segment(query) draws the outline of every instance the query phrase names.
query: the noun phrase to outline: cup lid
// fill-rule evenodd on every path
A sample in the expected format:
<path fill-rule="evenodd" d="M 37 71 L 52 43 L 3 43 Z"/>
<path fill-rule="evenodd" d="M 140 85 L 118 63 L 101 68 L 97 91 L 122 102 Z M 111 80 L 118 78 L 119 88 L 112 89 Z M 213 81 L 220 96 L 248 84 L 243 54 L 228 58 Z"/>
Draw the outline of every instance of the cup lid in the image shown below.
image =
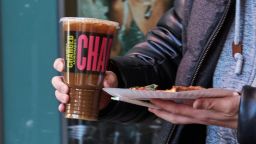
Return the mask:
<path fill-rule="evenodd" d="M 75 21 L 91 23 L 103 23 L 107 25 L 116 26 L 114 27 L 119 28 L 119 23 L 117 22 L 112 21 L 108 20 L 94 18 L 82 17 L 62 17 L 59 22 L 61 23 L 62 22 L 66 22 Z"/>

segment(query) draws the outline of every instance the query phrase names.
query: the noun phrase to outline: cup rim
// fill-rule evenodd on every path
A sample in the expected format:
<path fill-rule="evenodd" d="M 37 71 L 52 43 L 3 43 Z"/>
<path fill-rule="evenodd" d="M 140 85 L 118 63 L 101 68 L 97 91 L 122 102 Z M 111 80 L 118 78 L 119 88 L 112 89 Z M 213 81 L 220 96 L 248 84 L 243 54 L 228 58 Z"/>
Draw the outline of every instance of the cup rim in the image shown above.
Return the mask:
<path fill-rule="evenodd" d="M 65 22 L 69 22 L 67 21 L 73 20 L 81 22 L 90 22 L 94 23 L 97 22 L 101 22 L 108 25 L 112 25 L 116 27 L 118 30 L 119 26 L 119 23 L 114 21 L 102 19 L 95 18 L 85 17 L 61 17 L 59 21 L 60 23 Z"/>

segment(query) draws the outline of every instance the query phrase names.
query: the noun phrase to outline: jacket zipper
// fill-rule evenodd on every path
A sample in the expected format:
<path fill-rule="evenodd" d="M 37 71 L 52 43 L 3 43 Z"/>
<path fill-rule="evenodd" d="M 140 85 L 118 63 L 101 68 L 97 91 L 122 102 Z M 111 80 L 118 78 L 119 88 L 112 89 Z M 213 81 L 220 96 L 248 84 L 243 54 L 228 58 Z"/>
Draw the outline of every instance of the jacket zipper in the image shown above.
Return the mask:
<path fill-rule="evenodd" d="M 207 46 L 201 59 L 200 60 L 195 72 L 192 79 L 191 84 L 191 85 L 195 84 L 195 81 L 198 74 L 200 67 L 201 69 L 202 64 L 205 59 L 206 55 L 208 54 L 209 50 L 212 45 L 213 41 L 217 38 L 216 37 L 224 23 L 225 20 L 227 16 L 227 14 L 230 8 L 231 4 L 231 0 L 230 0 L 225 11 L 223 16 L 217 26 L 213 35 L 211 36 L 210 41 L 207 41 L 209 42 L 205 45 Z"/>
<path fill-rule="evenodd" d="M 229 0 L 228 4 L 223 16 L 217 26 L 217 28 L 216 28 L 214 33 L 211 37 L 206 46 L 207 46 L 201 59 L 196 69 L 196 71 L 193 76 L 193 78 L 191 82 L 191 84 L 192 86 L 195 82 L 195 80 L 198 74 L 200 68 L 212 44 L 220 30 L 223 25 L 226 18 L 231 5 L 231 0 Z M 173 125 L 173 127 L 171 129 L 167 139 L 166 144 L 169 144 L 171 138 L 175 130 L 177 125 Z"/>
<path fill-rule="evenodd" d="M 175 130 L 177 125 L 173 125 L 173 127 L 171 129 L 167 139 L 166 144 L 169 144 L 169 142 L 174 132 L 174 130 Z"/>

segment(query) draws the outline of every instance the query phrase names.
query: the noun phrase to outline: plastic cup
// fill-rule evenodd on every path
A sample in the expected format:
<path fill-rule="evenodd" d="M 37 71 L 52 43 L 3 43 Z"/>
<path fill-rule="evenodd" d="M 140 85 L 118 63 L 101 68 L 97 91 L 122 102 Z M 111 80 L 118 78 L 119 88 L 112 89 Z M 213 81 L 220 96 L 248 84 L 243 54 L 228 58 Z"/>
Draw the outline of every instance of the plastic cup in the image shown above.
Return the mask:
<path fill-rule="evenodd" d="M 111 21 L 92 18 L 70 17 L 65 17 L 60 19 L 61 28 L 62 36 L 62 45 L 64 53 L 65 67 L 64 74 L 64 82 L 69 86 L 70 90 L 69 92 L 70 98 L 69 102 L 66 106 L 66 110 L 65 117 L 68 118 L 87 120 L 93 121 L 97 120 L 99 109 L 99 103 L 100 93 L 102 88 L 105 72 L 107 67 L 114 36 L 119 26 L 118 23 Z"/>

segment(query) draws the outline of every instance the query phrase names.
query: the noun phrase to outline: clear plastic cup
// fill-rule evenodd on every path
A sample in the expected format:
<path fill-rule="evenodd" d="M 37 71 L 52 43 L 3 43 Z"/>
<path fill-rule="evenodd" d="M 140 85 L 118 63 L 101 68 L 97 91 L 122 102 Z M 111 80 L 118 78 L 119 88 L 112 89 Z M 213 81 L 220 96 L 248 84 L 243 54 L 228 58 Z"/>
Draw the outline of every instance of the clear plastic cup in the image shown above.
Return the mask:
<path fill-rule="evenodd" d="M 113 38 L 119 26 L 119 24 L 115 22 L 106 20 L 102 20 L 93 18 L 69 17 L 65 17 L 60 19 L 61 28 L 62 50 L 64 51 L 65 69 L 63 74 L 64 76 L 64 82 L 69 86 L 70 90 L 69 94 L 70 98 L 69 102 L 66 106 L 66 112 L 65 114 L 66 118 L 80 119 L 85 120 L 90 120 L 92 121 L 97 120 L 99 109 L 99 103 L 100 93 L 103 84 L 103 80 L 110 56 L 111 47 L 113 42 Z"/>

